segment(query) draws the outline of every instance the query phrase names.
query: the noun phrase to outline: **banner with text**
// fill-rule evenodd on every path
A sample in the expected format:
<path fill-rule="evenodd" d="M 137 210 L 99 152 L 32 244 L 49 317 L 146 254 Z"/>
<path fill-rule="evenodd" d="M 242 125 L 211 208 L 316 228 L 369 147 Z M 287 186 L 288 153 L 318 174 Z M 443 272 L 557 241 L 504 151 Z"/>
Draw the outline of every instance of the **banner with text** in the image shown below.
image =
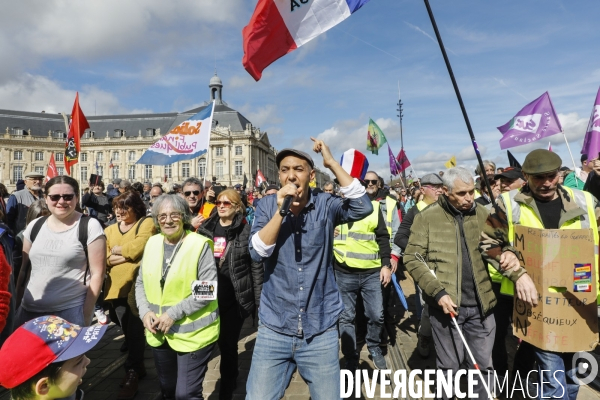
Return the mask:
<path fill-rule="evenodd" d="M 515 229 L 515 248 L 521 252 L 520 261 L 533 281 L 538 292 L 538 305 L 533 307 L 515 297 L 513 315 L 513 331 L 516 336 L 543 350 L 566 352 L 592 351 L 598 341 L 598 328 L 596 295 L 597 291 L 597 279 L 594 264 L 594 247 L 592 229 L 556 230 L 529 228 L 517 225 Z"/>

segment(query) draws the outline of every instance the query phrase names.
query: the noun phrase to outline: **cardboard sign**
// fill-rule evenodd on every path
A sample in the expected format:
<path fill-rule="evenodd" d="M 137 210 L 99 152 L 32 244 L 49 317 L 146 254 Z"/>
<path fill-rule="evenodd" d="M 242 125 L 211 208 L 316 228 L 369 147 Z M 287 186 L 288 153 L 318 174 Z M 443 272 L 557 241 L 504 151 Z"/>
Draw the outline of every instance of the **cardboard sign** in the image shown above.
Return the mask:
<path fill-rule="evenodd" d="M 596 295 L 597 291 L 597 279 L 594 263 L 594 245 L 592 229 L 560 230 L 539 229 L 520 226 L 515 226 L 515 248 L 521 252 L 520 261 L 533 281 L 538 292 L 538 305 L 533 308 L 515 296 L 513 315 L 513 331 L 516 336 L 541 349 L 559 352 L 592 351 L 598 342 L 598 324 Z"/>

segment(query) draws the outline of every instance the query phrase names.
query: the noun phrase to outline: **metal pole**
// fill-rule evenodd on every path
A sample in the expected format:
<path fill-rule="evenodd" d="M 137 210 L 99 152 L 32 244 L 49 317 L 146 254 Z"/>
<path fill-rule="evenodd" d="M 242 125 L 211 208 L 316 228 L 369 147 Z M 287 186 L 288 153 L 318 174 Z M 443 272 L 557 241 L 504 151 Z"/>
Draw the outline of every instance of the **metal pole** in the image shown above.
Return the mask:
<path fill-rule="evenodd" d="M 432 25 L 450 77 L 468 130 L 478 161 L 480 169 L 482 172 L 482 181 L 484 181 L 490 197 L 492 205 L 496 210 L 496 203 L 492 193 L 491 187 L 486 175 L 484 166 L 469 119 L 455 78 L 452 70 L 451 65 L 444 46 L 431 8 L 428 0 L 424 0 Z"/>
<path fill-rule="evenodd" d="M 401 146 L 401 150 L 402 152 L 404 148 L 403 145 L 403 129 L 402 125 L 403 113 L 402 105 L 403 106 L 402 102 L 400 98 L 400 85 L 398 80 L 398 88 L 399 100 L 397 104 L 398 108 L 397 108 L 400 126 Z M 406 181 L 406 173 L 404 168 L 402 171 L 402 178 L 405 183 Z"/>

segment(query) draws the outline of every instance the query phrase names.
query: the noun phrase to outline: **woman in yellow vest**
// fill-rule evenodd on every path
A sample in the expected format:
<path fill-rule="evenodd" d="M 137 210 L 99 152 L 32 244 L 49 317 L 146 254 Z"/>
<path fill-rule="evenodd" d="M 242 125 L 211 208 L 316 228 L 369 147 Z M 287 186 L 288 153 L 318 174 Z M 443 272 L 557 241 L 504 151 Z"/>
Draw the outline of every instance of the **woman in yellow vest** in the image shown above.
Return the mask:
<path fill-rule="evenodd" d="M 217 271 L 213 255 L 213 242 L 203 236 L 191 232 L 189 208 L 185 200 L 177 195 L 163 195 L 157 199 L 152 208 L 152 216 L 161 233 L 150 238 L 146 245 L 136 285 L 136 299 L 146 332 L 147 342 L 152 348 L 163 399 L 203 399 L 202 385 L 207 369 L 208 361 L 219 335 L 220 324 L 217 300 Z"/>

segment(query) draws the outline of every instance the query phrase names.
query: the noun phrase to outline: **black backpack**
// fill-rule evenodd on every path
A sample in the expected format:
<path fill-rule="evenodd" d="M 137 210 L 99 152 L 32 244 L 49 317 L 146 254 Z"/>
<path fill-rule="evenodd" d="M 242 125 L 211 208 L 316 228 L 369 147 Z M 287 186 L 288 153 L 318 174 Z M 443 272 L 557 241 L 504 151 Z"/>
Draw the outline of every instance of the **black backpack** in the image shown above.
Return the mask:
<path fill-rule="evenodd" d="M 82 215 L 80 220 L 78 233 L 79 241 L 83 247 L 85 255 L 86 261 L 86 269 L 84 277 L 84 286 L 86 285 L 87 275 L 89 272 L 88 249 L 87 247 L 88 233 L 88 226 L 90 217 Z M 33 226 L 31 231 L 30 238 L 32 245 L 34 241 L 42 227 L 48 218 L 48 216 L 45 216 L 38 219 Z"/>

